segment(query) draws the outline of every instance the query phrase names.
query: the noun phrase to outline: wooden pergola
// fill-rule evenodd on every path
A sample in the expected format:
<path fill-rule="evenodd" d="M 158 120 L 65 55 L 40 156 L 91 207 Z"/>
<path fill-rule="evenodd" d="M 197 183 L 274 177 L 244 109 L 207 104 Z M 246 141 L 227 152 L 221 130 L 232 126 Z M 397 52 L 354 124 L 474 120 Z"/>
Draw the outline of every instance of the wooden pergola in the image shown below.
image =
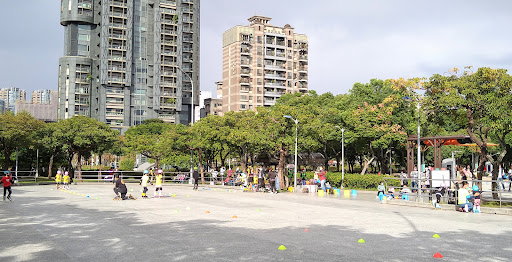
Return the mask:
<path fill-rule="evenodd" d="M 423 152 L 427 149 L 432 146 L 434 149 L 434 168 L 441 168 L 442 164 L 441 147 L 444 145 L 452 145 L 461 146 L 471 144 L 473 143 L 469 136 L 463 135 L 455 135 L 453 136 L 444 136 L 424 137 L 420 137 L 420 145 L 426 147 Z M 414 161 L 414 150 L 417 146 L 417 140 L 418 140 L 416 135 L 411 135 L 407 140 L 407 171 L 408 177 L 414 169 L 415 164 Z"/>

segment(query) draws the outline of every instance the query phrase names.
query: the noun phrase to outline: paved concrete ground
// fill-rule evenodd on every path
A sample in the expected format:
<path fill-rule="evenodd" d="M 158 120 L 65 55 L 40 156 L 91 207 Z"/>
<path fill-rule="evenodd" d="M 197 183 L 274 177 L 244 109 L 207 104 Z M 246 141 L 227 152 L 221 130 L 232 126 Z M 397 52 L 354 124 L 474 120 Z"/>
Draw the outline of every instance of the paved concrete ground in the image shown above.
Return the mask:
<path fill-rule="evenodd" d="M 32 186 L 14 187 L 13 202 L 0 203 L 0 261 L 371 261 L 432 261 L 434 253 L 439 252 L 449 261 L 510 261 L 512 257 L 512 221 L 509 216 L 436 211 L 430 209 L 378 204 L 374 198 L 374 194 L 362 194 L 355 201 L 332 197 L 322 198 L 305 194 L 284 193 L 275 195 L 259 193 L 245 193 L 238 190 L 215 189 L 193 191 L 189 185 L 165 186 L 164 191 L 167 197 L 160 199 L 142 199 L 126 201 L 112 201 L 113 193 L 110 185 L 100 184 L 84 184 L 71 187 L 74 194 L 56 190 L 51 186 Z M 140 196 L 140 186 L 128 185 L 134 195 Z M 286 245 L 287 251 L 278 250 L 279 245 Z M 431 238 L 436 232 L 441 238 Z M 357 243 L 361 237 L 366 243 Z"/>

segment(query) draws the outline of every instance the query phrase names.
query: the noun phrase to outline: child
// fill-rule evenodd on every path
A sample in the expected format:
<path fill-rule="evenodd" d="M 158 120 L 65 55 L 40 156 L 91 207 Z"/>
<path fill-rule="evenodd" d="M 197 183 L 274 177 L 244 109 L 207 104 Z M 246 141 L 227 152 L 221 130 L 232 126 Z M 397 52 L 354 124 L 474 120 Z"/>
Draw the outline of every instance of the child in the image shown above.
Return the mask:
<path fill-rule="evenodd" d="M 144 186 L 143 187 L 142 197 L 145 198 L 147 198 L 147 193 L 148 189 L 147 187 L 149 180 L 149 175 L 148 177 L 149 172 L 148 170 L 144 170 L 143 173 L 143 175 L 141 179 L 140 185 Z"/>
<path fill-rule="evenodd" d="M 409 200 L 409 195 L 411 192 L 410 188 L 408 188 L 407 184 L 404 184 L 402 190 L 400 191 L 402 195 L 402 199 L 405 200 Z"/>
<path fill-rule="evenodd" d="M 163 197 L 162 192 L 163 194 L 162 190 L 163 174 L 163 170 L 159 169 L 158 170 L 155 179 L 156 179 L 155 186 L 154 198 L 155 196 L 156 198 L 158 193 L 158 197 Z"/>
<path fill-rule="evenodd" d="M 481 194 L 481 191 L 479 191 L 479 187 L 476 185 L 475 185 L 472 187 L 473 191 L 474 203 L 473 211 L 474 213 L 478 213 L 482 212 L 480 210 Z"/>
<path fill-rule="evenodd" d="M 388 189 L 388 196 L 387 194 L 388 199 L 393 199 L 395 198 L 394 193 L 395 195 L 395 188 L 392 186 L 391 185 Z"/>
<path fill-rule="evenodd" d="M 377 188 L 378 192 L 377 194 L 377 198 L 379 198 L 379 196 L 382 192 L 382 195 L 384 195 L 385 189 L 385 187 L 383 182 L 380 182 L 380 183 Z"/>
<path fill-rule="evenodd" d="M 62 179 L 62 175 L 60 170 L 58 170 L 56 175 L 55 177 L 56 185 L 56 189 L 59 189 Z"/>
<path fill-rule="evenodd" d="M 70 177 L 68 172 L 67 171 L 64 173 L 63 182 L 63 187 L 65 190 L 69 190 L 70 189 L 69 185 L 70 181 Z"/>
<path fill-rule="evenodd" d="M 446 185 L 443 183 L 440 188 L 436 191 L 436 200 L 432 200 L 432 206 L 437 209 L 439 209 L 441 208 L 440 203 L 439 205 L 441 199 L 444 195 L 446 192 Z"/>

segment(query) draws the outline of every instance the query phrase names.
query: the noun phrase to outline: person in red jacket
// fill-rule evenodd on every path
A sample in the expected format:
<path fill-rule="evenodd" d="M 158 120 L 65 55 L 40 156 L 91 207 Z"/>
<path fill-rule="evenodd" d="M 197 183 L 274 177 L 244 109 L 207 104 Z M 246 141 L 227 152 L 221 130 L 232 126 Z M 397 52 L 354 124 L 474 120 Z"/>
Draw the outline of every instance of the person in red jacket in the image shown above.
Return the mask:
<path fill-rule="evenodd" d="M 3 184 L 4 190 L 3 199 L 4 203 L 6 199 L 6 193 L 8 190 L 9 194 L 7 196 L 7 200 L 8 198 L 11 202 L 12 201 L 11 196 L 12 192 L 11 187 L 12 182 L 12 178 L 9 171 L 5 171 L 4 173 L 4 177 L 0 180 Z"/>

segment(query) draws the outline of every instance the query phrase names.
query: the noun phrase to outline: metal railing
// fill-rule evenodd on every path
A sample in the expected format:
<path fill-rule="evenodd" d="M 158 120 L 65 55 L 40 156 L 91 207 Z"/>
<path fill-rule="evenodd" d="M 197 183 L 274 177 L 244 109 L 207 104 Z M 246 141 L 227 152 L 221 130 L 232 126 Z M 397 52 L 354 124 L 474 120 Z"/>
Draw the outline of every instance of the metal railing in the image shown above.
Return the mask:
<path fill-rule="evenodd" d="M 446 183 L 446 192 L 442 198 L 444 202 L 448 203 L 457 202 L 458 198 L 457 193 L 463 182 L 467 182 L 470 187 L 477 185 L 482 193 L 481 197 L 482 201 L 489 202 L 499 202 L 500 207 L 501 209 L 503 201 L 512 203 L 512 191 L 505 191 L 505 184 L 509 185 L 509 188 L 511 188 L 512 181 L 500 180 L 479 180 L 443 179 L 410 178 L 386 177 L 382 177 L 386 187 L 386 193 L 390 186 L 388 185 L 390 181 L 400 181 L 400 186 L 395 186 L 391 185 L 395 190 L 395 195 L 400 195 L 405 180 L 411 192 L 409 194 L 410 198 L 418 202 L 424 202 L 427 197 L 429 201 L 434 197 L 439 187 L 430 187 L 434 184 Z M 492 182 L 497 183 L 497 190 L 492 190 Z M 498 195 L 497 199 L 494 198 L 494 194 Z"/>

